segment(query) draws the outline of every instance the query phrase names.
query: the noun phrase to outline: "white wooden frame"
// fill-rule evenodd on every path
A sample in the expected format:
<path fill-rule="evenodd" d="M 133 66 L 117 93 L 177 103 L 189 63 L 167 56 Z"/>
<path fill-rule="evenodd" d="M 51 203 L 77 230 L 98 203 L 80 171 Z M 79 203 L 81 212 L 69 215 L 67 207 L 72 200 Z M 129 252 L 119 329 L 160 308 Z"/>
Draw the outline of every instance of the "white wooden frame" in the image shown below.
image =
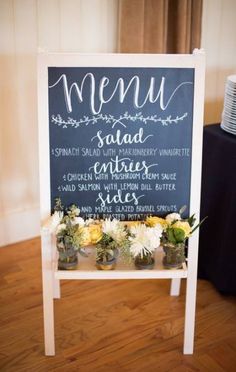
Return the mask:
<path fill-rule="evenodd" d="M 195 313 L 197 277 L 198 241 L 199 234 L 197 230 L 189 240 L 188 265 L 179 270 L 165 270 L 159 266 L 149 271 L 141 271 L 119 268 L 112 272 L 93 270 L 87 268 L 74 271 L 58 271 L 56 266 L 57 256 L 52 232 L 46 223 L 50 215 L 50 169 L 48 107 L 48 67 L 80 67 L 84 66 L 89 67 L 159 67 L 195 68 L 192 143 L 191 180 L 190 201 L 190 214 L 195 213 L 198 218 L 200 214 L 200 196 L 202 152 L 203 116 L 205 69 L 205 53 L 201 50 L 194 50 L 193 55 L 144 55 L 106 54 L 94 55 L 88 54 L 84 55 L 78 54 L 40 53 L 38 59 L 38 103 L 39 143 L 41 218 L 42 226 L 41 232 L 42 244 L 42 266 L 44 321 L 45 355 L 55 355 L 54 324 L 54 298 L 60 298 L 60 279 L 136 279 L 171 278 L 171 296 L 179 296 L 181 278 L 187 278 L 184 337 L 184 354 L 192 354 L 194 343 Z"/>

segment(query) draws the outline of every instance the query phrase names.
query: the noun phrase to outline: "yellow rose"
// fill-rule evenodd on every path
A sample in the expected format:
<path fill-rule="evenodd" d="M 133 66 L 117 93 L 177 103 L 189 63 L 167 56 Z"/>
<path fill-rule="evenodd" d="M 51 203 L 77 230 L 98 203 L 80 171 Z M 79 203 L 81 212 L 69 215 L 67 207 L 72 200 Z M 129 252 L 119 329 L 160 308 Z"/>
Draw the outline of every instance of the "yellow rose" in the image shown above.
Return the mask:
<path fill-rule="evenodd" d="M 167 223 L 165 219 L 155 216 L 149 216 L 151 217 L 147 217 L 146 222 L 146 224 L 150 227 L 154 227 L 158 224 L 160 224 L 164 230 L 165 228 L 166 230 L 167 224 Z"/>
<path fill-rule="evenodd" d="M 102 228 L 100 224 L 93 224 L 89 225 L 90 242 L 91 244 L 95 244 L 99 242 L 101 240 L 102 236 Z"/>
<path fill-rule="evenodd" d="M 179 228 L 183 230 L 185 234 L 185 238 L 189 237 L 191 234 L 191 228 L 188 222 L 184 221 L 177 221 L 171 226 L 174 228 Z"/>

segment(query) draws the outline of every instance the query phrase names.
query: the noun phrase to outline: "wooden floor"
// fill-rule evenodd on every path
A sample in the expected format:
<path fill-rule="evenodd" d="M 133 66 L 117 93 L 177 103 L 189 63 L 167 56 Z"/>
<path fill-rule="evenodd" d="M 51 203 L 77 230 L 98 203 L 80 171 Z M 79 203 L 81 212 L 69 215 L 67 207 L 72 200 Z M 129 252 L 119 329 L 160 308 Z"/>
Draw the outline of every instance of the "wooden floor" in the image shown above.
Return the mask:
<path fill-rule="evenodd" d="M 198 281 L 195 351 L 193 356 L 186 356 L 182 354 L 185 295 L 185 281 L 183 281 L 180 297 L 169 297 L 169 280 L 71 281 L 62 281 L 62 300 L 55 300 L 56 357 L 44 357 L 41 272 L 40 239 L 35 239 L 6 247 L 0 249 L 0 319 L 1 323 L 0 334 L 0 371 L 61 371 L 98 372 L 107 371 L 111 372 L 168 371 L 182 372 L 193 371 L 210 371 L 215 372 L 236 371 L 236 297 L 224 297 L 217 293 L 210 283 L 203 281 Z"/>

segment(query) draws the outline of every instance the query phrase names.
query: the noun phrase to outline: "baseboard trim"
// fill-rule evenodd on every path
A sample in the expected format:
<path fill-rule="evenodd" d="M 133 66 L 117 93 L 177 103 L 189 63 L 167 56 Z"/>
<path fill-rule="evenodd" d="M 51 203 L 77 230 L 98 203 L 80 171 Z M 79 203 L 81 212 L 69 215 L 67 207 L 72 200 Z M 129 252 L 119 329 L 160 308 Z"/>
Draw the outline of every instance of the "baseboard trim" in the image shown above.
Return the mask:
<path fill-rule="evenodd" d="M 0 247 L 36 237 L 40 235 L 40 214 L 39 207 L 35 207 L 25 210 L 12 212 L 7 214 L 0 217 Z"/>

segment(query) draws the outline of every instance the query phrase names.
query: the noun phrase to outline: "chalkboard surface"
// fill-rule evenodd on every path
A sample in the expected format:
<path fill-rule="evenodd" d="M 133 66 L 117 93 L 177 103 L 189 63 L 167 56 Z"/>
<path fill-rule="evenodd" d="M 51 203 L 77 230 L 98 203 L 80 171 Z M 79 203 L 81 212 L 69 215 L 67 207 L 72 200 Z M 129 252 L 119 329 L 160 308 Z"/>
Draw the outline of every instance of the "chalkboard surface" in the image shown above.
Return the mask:
<path fill-rule="evenodd" d="M 55 198 L 60 196 L 65 207 L 76 202 L 80 207 L 82 217 L 116 217 L 122 220 L 140 220 L 148 214 L 159 215 L 178 211 L 182 205 L 187 205 L 186 216 L 189 212 L 191 168 L 194 82 L 194 68 L 137 68 L 124 67 L 120 68 L 108 67 L 48 67 L 50 160 L 51 208 L 53 208 Z"/>

